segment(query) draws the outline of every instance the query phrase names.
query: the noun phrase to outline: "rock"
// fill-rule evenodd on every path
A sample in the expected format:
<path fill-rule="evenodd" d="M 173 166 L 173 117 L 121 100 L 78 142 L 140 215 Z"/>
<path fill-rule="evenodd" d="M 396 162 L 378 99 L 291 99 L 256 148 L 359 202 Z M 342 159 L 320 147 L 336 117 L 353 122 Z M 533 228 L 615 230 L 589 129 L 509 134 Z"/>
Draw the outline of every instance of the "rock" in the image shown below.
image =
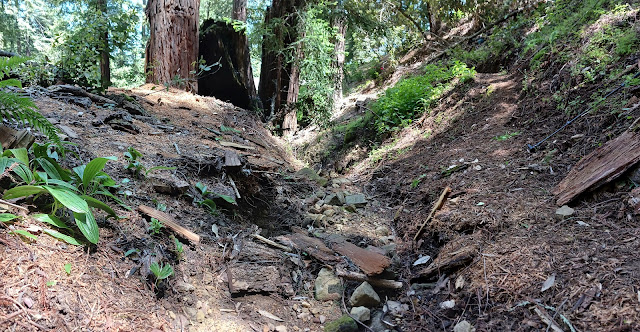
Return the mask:
<path fill-rule="evenodd" d="M 190 185 L 186 182 L 172 177 L 170 178 L 162 176 L 153 176 L 149 179 L 151 179 L 152 185 L 155 191 L 158 193 L 166 194 L 174 196 L 178 196 L 186 193 Z"/>
<path fill-rule="evenodd" d="M 203 322 L 205 319 L 205 314 L 202 310 L 198 310 L 196 314 L 196 320 L 199 322 Z"/>
<path fill-rule="evenodd" d="M 380 320 L 383 316 L 383 312 L 380 310 L 376 310 L 371 316 L 371 321 L 369 325 L 370 329 L 375 332 L 378 332 L 389 331 L 389 327 Z"/>
<path fill-rule="evenodd" d="M 315 293 L 316 299 L 320 301 L 324 301 L 337 300 L 341 298 L 342 294 L 342 287 L 340 278 L 336 277 L 332 271 L 326 268 L 322 268 L 318 274 L 318 276 L 315 281 Z"/>
<path fill-rule="evenodd" d="M 195 286 L 191 284 L 187 283 L 183 281 L 178 281 L 175 285 L 174 287 L 176 291 L 181 292 L 192 292 L 195 290 Z"/>
<path fill-rule="evenodd" d="M 391 234 L 391 233 L 388 227 L 384 226 L 380 226 L 375 229 L 375 231 L 376 235 L 381 236 L 387 236 Z"/>
<path fill-rule="evenodd" d="M 63 125 L 58 125 L 58 126 L 62 131 L 64 134 L 70 138 L 75 139 L 79 137 L 77 133 L 74 130 L 67 126 Z"/>
<path fill-rule="evenodd" d="M 366 321 L 370 320 L 370 309 L 367 308 L 362 306 L 357 306 L 359 307 L 352 307 L 350 314 L 356 319 L 362 322 L 366 322 Z"/>
<path fill-rule="evenodd" d="M 456 332 L 475 332 L 476 330 L 468 321 L 464 320 L 454 326 L 453 331 Z"/>
<path fill-rule="evenodd" d="M 345 314 L 338 319 L 331 322 L 327 323 L 324 329 L 325 332 L 357 332 L 358 330 L 357 324 L 352 318 Z"/>
<path fill-rule="evenodd" d="M 463 276 L 461 275 L 457 277 L 455 281 L 455 289 L 458 290 L 462 289 L 463 288 L 465 284 L 465 280 Z"/>
<path fill-rule="evenodd" d="M 326 178 L 319 176 L 313 169 L 309 168 L 303 168 L 295 173 L 295 175 L 299 177 L 303 177 L 313 181 L 324 187 L 328 182 Z"/>
<path fill-rule="evenodd" d="M 563 206 L 557 209 L 556 212 L 556 217 L 560 218 L 558 219 L 563 219 L 570 216 L 574 214 L 575 210 L 566 205 L 563 205 Z"/>
<path fill-rule="evenodd" d="M 335 178 L 333 179 L 332 180 L 332 184 L 335 184 L 339 186 L 345 184 L 351 184 L 351 181 L 345 178 Z"/>
<path fill-rule="evenodd" d="M 335 215 L 336 211 L 333 209 L 328 209 L 324 211 L 323 214 L 328 217 L 333 217 L 331 216 Z"/>
<path fill-rule="evenodd" d="M 279 325 L 275 327 L 275 331 L 278 332 L 287 332 L 287 330 L 286 326 L 282 325 Z"/>
<path fill-rule="evenodd" d="M 398 301 L 387 301 L 386 304 L 389 311 L 391 315 L 393 315 L 397 317 L 402 317 L 405 312 L 409 310 L 409 306 Z"/>
<path fill-rule="evenodd" d="M 346 202 L 346 198 L 345 200 L 346 193 L 341 191 L 336 193 L 336 197 L 337 197 L 340 203 L 340 205 L 344 205 Z"/>
<path fill-rule="evenodd" d="M 350 298 L 350 303 L 353 307 L 357 306 L 377 307 L 380 303 L 380 299 L 378 295 L 369 283 L 365 281 L 361 285 L 356 288 Z"/>
<path fill-rule="evenodd" d="M 381 247 L 381 248 L 384 252 L 385 255 L 388 256 L 392 257 L 396 255 L 396 246 L 398 246 L 394 243 L 390 243 Z"/>
<path fill-rule="evenodd" d="M 453 300 L 447 300 L 449 301 L 444 301 L 439 304 L 441 305 L 439 305 L 441 309 L 451 309 L 455 307 L 455 301 Z"/>
<path fill-rule="evenodd" d="M 326 316 L 322 315 L 320 315 L 319 318 L 320 323 L 323 324 L 326 322 Z"/>
<path fill-rule="evenodd" d="M 357 210 L 355 206 L 353 205 L 345 205 L 344 209 L 349 212 L 355 213 L 356 211 L 357 213 Z"/>
<path fill-rule="evenodd" d="M 353 205 L 357 207 L 362 207 L 366 205 L 367 201 L 364 195 L 362 194 L 355 194 L 351 195 L 345 196 L 345 205 Z"/>
<path fill-rule="evenodd" d="M 331 194 L 324 198 L 324 203 L 330 205 L 334 205 L 338 206 L 342 205 L 342 203 L 336 194 Z"/>

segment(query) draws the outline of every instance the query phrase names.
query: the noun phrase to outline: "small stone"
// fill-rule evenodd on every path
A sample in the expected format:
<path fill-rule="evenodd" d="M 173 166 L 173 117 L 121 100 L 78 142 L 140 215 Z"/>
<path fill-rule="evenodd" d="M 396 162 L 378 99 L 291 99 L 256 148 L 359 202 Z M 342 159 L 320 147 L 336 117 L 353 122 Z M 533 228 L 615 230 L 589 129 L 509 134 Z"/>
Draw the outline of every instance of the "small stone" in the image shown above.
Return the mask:
<path fill-rule="evenodd" d="M 395 301 L 387 301 L 387 307 L 389 310 L 390 314 L 398 317 L 402 317 L 405 312 L 409 310 L 409 306 L 406 304 L 402 304 L 401 302 Z"/>
<path fill-rule="evenodd" d="M 23 300 L 23 302 L 27 308 L 32 308 L 34 304 L 33 300 L 29 297 L 28 296 L 24 296 L 22 300 Z"/>
<path fill-rule="evenodd" d="M 310 180 L 314 181 L 319 184 L 319 185 L 324 187 L 328 182 L 328 179 L 325 178 L 318 175 L 313 169 L 309 168 L 304 168 L 295 173 L 295 176 L 308 178 Z"/>
<path fill-rule="evenodd" d="M 353 306 L 362 306 L 375 307 L 380 304 L 380 299 L 378 295 L 369 283 L 365 281 L 361 285 L 356 288 L 350 298 L 350 304 Z"/>
<path fill-rule="evenodd" d="M 556 216 L 562 219 L 570 216 L 574 214 L 575 210 L 566 205 L 563 205 L 563 206 L 557 209 L 556 212 Z"/>
<path fill-rule="evenodd" d="M 455 307 L 455 300 L 447 300 L 449 301 L 444 301 L 439 304 L 441 305 L 439 305 L 441 309 L 450 309 Z"/>
<path fill-rule="evenodd" d="M 319 318 L 320 323 L 323 324 L 326 322 L 326 316 L 322 315 L 320 315 Z"/>
<path fill-rule="evenodd" d="M 262 327 L 262 331 L 265 332 L 270 332 L 270 329 L 268 325 L 263 325 Z"/>
<path fill-rule="evenodd" d="M 333 217 L 331 216 L 335 215 L 336 211 L 333 209 L 328 209 L 324 211 L 323 214 L 328 217 Z"/>
<path fill-rule="evenodd" d="M 457 277 L 455 283 L 455 289 L 458 290 L 462 289 L 463 288 L 465 284 L 465 280 L 463 276 L 461 275 Z"/>
<path fill-rule="evenodd" d="M 352 318 L 345 314 L 341 317 L 333 321 L 326 324 L 324 330 L 326 332 L 354 332 L 358 331 L 358 327 L 356 322 Z"/>
<path fill-rule="evenodd" d="M 176 319 L 176 314 L 172 311 L 168 311 L 168 314 L 171 319 Z"/>
<path fill-rule="evenodd" d="M 475 167 L 474 165 L 474 169 L 478 171 L 482 170 L 482 167 L 480 165 L 476 165 Z"/>
<path fill-rule="evenodd" d="M 62 132 L 70 138 L 75 139 L 79 137 L 77 133 L 74 130 L 67 126 L 63 125 L 58 125 L 58 126 L 62 131 Z"/>
<path fill-rule="evenodd" d="M 299 304 L 303 307 L 306 308 L 310 308 L 311 306 L 311 304 L 310 303 L 306 301 L 303 301 Z"/>
<path fill-rule="evenodd" d="M 182 281 L 178 281 L 175 285 L 174 287 L 176 291 L 181 292 L 192 292 L 195 290 L 195 286 L 192 286 L 194 285 Z"/>
<path fill-rule="evenodd" d="M 376 235 L 381 236 L 387 236 L 391 234 L 391 233 L 388 227 L 384 226 L 380 226 L 375 229 L 375 231 Z"/>
<path fill-rule="evenodd" d="M 297 315 L 297 317 L 298 319 L 305 320 L 305 321 L 309 319 L 311 315 L 307 312 L 304 312 Z"/>
<path fill-rule="evenodd" d="M 345 205 L 344 208 L 347 211 L 353 213 L 357 212 L 357 210 L 355 206 L 353 205 Z"/>
<path fill-rule="evenodd" d="M 196 318 L 198 322 L 203 322 L 205 319 L 205 314 L 202 310 L 198 310 L 196 314 Z"/>
<path fill-rule="evenodd" d="M 465 320 L 463 320 L 454 326 L 453 331 L 456 332 L 474 332 L 476 331 L 475 327 Z"/>
<path fill-rule="evenodd" d="M 275 327 L 275 331 L 278 332 L 287 332 L 287 330 L 286 326 L 282 325 L 279 325 Z"/>
<path fill-rule="evenodd" d="M 366 321 L 370 320 L 370 309 L 367 308 L 362 306 L 357 306 L 359 307 L 352 307 L 350 314 L 356 319 L 362 322 L 366 322 Z"/>
<path fill-rule="evenodd" d="M 315 291 L 316 299 L 320 301 L 324 301 L 337 300 L 341 298 L 342 294 L 342 287 L 340 278 L 336 277 L 332 271 L 326 268 L 322 268 L 318 274 L 318 276 L 315 281 Z"/>
<path fill-rule="evenodd" d="M 362 194 L 353 194 L 355 195 L 351 195 L 345 196 L 345 205 L 353 205 L 357 207 L 362 207 L 366 205 L 367 201 L 364 195 Z"/>
<path fill-rule="evenodd" d="M 342 205 L 342 204 L 340 200 L 336 194 L 331 194 L 324 198 L 324 200 L 325 204 L 332 205 L 337 205 L 335 206 Z"/>

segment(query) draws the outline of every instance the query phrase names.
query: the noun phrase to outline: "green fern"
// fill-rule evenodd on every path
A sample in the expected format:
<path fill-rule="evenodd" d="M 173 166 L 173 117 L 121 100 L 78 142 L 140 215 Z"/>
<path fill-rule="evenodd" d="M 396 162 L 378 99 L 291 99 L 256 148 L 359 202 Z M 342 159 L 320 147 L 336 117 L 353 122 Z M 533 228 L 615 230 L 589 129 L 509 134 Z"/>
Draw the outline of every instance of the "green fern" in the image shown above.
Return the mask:
<path fill-rule="evenodd" d="M 38 112 L 35 104 L 30 98 L 18 93 L 8 91 L 2 88 L 11 86 L 21 88 L 22 86 L 20 81 L 15 79 L 8 79 L 4 80 L 4 77 L 9 75 L 10 71 L 28 60 L 28 58 L 18 57 L 12 57 L 10 58 L 0 58 L 0 123 L 3 119 L 14 120 L 27 123 L 45 135 L 58 146 L 62 146 L 61 141 L 57 133 L 57 128 Z"/>

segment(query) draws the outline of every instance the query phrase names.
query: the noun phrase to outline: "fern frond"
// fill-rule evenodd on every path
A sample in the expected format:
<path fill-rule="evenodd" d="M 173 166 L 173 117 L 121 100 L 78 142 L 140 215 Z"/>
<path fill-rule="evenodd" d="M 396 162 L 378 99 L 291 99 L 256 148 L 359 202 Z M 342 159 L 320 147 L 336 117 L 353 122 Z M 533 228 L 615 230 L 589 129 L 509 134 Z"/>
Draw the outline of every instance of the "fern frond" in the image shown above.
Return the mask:
<path fill-rule="evenodd" d="M 30 58 L 15 56 L 13 57 L 8 58 L 2 57 L 0 57 L 0 79 L 4 78 L 4 77 L 9 75 L 9 72 L 13 69 L 17 68 L 20 64 L 24 63 L 30 59 Z"/>
<path fill-rule="evenodd" d="M 57 133 L 57 128 L 38 112 L 35 104 L 30 98 L 22 96 L 16 93 L 4 91 L 0 90 L 0 122 L 3 118 L 13 120 L 18 120 L 22 122 L 26 122 L 46 136 L 57 145 L 61 147 L 62 145 L 61 141 Z"/>

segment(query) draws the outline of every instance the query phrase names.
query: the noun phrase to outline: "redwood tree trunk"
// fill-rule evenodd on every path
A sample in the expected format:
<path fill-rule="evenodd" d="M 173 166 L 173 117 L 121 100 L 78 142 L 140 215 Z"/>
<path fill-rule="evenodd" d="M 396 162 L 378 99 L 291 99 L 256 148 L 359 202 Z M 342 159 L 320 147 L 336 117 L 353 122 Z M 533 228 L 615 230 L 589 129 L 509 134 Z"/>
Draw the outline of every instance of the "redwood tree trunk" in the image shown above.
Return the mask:
<path fill-rule="evenodd" d="M 111 83 L 110 78 L 110 52 L 108 36 L 108 31 L 107 24 L 108 23 L 104 22 L 103 29 L 100 33 L 101 46 L 100 51 L 100 62 L 101 84 L 101 88 L 106 90 Z M 103 15 L 102 19 L 106 20 L 107 10 L 107 4 L 106 0 L 98 0 L 97 5 L 99 10 Z"/>
<path fill-rule="evenodd" d="M 285 50 L 289 49 L 300 37 L 296 9 L 303 6 L 305 0 L 273 0 L 272 6 L 268 7 L 265 16 L 265 26 L 271 28 L 272 36 L 263 36 L 261 73 L 258 93 L 265 109 L 265 117 L 270 118 L 277 117 L 283 119 L 287 106 L 292 106 L 297 100 L 299 85 L 299 73 L 295 63 L 296 57 L 300 55 L 300 45 L 294 48 L 293 52 L 285 55 Z M 274 24 L 273 20 L 284 22 Z M 277 122 L 282 123 L 278 118 Z"/>
<path fill-rule="evenodd" d="M 241 21 L 246 22 L 247 15 L 246 10 L 247 4 L 247 0 L 234 0 L 233 2 L 232 19 Z"/>
<path fill-rule="evenodd" d="M 150 37 L 146 49 L 145 67 L 147 74 L 147 82 L 152 82 L 158 84 L 169 84 L 193 92 L 197 91 L 197 81 L 191 71 L 195 69 L 191 65 L 198 60 L 199 0 L 149 0 L 145 11 L 150 25 Z"/>

